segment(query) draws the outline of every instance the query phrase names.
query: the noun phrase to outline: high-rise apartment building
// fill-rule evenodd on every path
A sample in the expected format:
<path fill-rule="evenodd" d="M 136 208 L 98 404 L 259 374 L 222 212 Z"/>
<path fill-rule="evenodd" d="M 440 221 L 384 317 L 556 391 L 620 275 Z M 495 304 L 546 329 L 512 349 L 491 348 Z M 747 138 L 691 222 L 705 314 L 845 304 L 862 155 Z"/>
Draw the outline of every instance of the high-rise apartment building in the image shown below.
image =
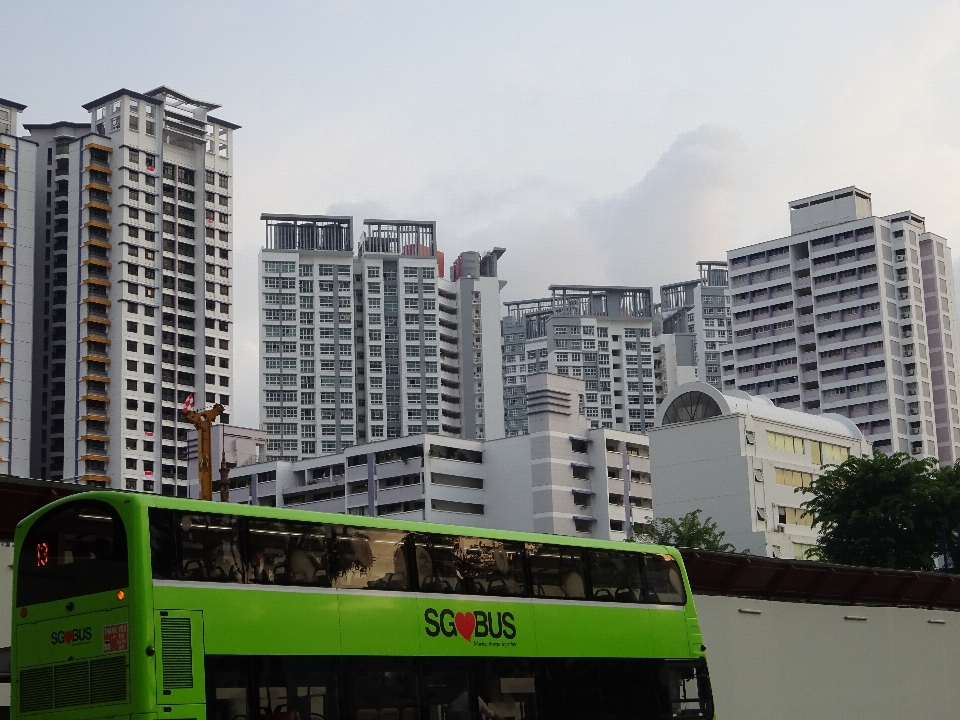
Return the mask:
<path fill-rule="evenodd" d="M 261 282 L 261 421 L 267 433 L 267 457 L 279 460 L 294 460 L 332 453 L 365 441 L 427 433 L 473 440 L 502 437 L 502 390 L 499 372 L 499 283 L 496 264 L 502 249 L 485 254 L 463 253 L 453 265 L 451 279 L 443 278 L 443 254 L 437 251 L 434 222 L 367 220 L 354 256 L 352 218 L 264 214 L 266 241 L 260 256 Z"/>
<path fill-rule="evenodd" d="M 33 298 L 35 171 L 37 146 L 35 142 L 17 136 L 18 115 L 26 106 L 0 98 L 0 472 L 11 475 L 28 477 L 30 473 L 30 453 L 32 408 Z"/>
<path fill-rule="evenodd" d="M 507 436 L 529 432 L 526 390 L 526 377 L 531 374 L 544 372 L 584 379 L 585 384 L 584 413 L 592 428 L 607 428 L 640 433 L 652 424 L 656 408 L 652 343 L 653 309 L 651 288 L 602 286 L 550 286 L 551 297 L 505 303 L 508 313 L 502 320 L 504 408 Z"/>
<path fill-rule="evenodd" d="M 729 251 L 734 345 L 723 352 L 724 389 L 737 389 L 766 396 L 781 407 L 837 413 L 853 420 L 878 451 L 902 451 L 952 464 L 960 457 L 960 419 L 958 413 L 956 349 L 954 342 L 956 315 L 950 247 L 945 239 L 926 231 L 924 217 L 908 211 L 882 217 L 873 216 L 870 194 L 852 187 L 789 202 L 792 236 Z"/>
<path fill-rule="evenodd" d="M 35 237 L 33 474 L 39 477 L 151 492 L 186 493 L 186 424 L 177 410 L 191 393 L 197 404 L 231 404 L 232 367 L 231 334 L 232 300 L 232 133 L 238 126 L 210 115 L 219 106 L 161 87 L 144 94 L 121 89 L 84 105 L 90 115 L 89 122 L 25 126 L 37 143 Z"/>
<path fill-rule="evenodd" d="M 658 403 L 679 384 L 699 380 L 721 389 L 721 354 L 723 347 L 731 342 L 729 298 L 727 265 L 726 261 L 699 261 L 699 279 L 661 286 L 659 312 L 659 336 L 655 338 L 655 374 Z M 695 373 L 690 377 L 691 365 Z"/>

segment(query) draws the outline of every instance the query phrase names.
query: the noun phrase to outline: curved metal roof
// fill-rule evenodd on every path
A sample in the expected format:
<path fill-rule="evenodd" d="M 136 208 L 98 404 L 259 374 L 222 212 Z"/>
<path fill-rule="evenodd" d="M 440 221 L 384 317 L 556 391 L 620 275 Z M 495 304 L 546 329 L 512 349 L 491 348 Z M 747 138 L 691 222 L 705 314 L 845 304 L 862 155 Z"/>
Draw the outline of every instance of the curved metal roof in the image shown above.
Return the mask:
<path fill-rule="evenodd" d="M 699 381 L 680 385 L 667 396 L 658 408 L 655 418 L 655 427 L 685 422 L 696 422 L 719 416 L 734 415 L 748 415 L 755 418 L 820 432 L 861 440 L 863 436 L 856 424 L 847 418 L 834 413 L 814 414 L 778 407 L 764 396 L 754 396 L 738 390 L 732 390 L 722 393 L 711 385 Z M 705 413 L 707 406 L 716 405 L 720 412 Z M 683 409 L 688 407 L 693 408 L 685 413 Z"/>

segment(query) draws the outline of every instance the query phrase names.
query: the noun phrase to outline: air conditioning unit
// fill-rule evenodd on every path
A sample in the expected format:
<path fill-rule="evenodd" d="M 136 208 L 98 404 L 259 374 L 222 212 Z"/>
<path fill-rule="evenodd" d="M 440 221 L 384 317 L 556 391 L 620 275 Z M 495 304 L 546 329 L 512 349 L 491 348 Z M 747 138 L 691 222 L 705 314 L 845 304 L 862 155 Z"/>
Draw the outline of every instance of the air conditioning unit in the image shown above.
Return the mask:
<path fill-rule="evenodd" d="M 786 532 L 785 531 L 785 526 L 783 525 L 777 525 L 775 529 L 775 532 L 782 533 Z"/>

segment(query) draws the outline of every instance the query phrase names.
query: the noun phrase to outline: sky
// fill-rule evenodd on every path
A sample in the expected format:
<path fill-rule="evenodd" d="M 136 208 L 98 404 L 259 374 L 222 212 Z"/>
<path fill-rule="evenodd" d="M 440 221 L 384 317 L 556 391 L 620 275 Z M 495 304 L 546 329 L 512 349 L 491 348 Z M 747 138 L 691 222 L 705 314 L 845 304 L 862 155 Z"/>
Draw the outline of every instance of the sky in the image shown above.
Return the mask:
<path fill-rule="evenodd" d="M 20 122 L 85 121 L 82 104 L 122 87 L 143 92 L 163 84 L 223 107 L 215 115 L 243 126 L 234 137 L 235 396 L 232 423 L 259 425 L 257 293 L 257 254 L 264 240 L 260 213 L 353 214 L 358 235 L 365 217 L 436 220 L 439 247 L 451 262 L 460 251 L 507 248 L 499 266 L 505 301 L 544 296 L 552 283 L 654 286 L 694 278 L 697 260 L 724 259 L 728 249 L 789 235 L 788 201 L 853 184 L 869 192 L 878 216 L 910 209 L 926 217 L 928 229 L 958 243 L 960 222 L 960 3 L 912 2 L 552 2 L 108 2 L 95 3 L 1 0 L 0 96 L 29 105 Z"/>

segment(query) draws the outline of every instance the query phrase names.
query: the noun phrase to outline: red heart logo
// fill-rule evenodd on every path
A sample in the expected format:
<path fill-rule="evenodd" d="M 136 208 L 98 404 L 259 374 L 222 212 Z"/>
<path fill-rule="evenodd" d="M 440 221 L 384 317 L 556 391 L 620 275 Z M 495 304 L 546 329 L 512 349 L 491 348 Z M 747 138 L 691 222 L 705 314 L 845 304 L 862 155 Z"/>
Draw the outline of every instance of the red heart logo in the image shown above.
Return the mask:
<path fill-rule="evenodd" d="M 470 612 L 466 613 L 461 613 L 457 612 L 455 616 L 455 624 L 458 632 L 469 642 L 476 626 L 476 620 L 474 614 Z"/>
<path fill-rule="evenodd" d="M 73 635 L 73 631 L 66 631 L 64 635 L 65 635 L 65 642 L 68 644 L 72 643 Z"/>

